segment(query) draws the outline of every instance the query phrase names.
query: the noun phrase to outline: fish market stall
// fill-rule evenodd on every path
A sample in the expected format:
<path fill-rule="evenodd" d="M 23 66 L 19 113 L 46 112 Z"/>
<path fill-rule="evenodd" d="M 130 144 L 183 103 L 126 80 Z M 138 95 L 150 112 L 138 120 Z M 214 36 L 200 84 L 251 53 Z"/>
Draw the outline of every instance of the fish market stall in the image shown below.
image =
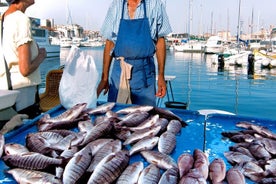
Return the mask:
<path fill-rule="evenodd" d="M 188 125 L 182 127 L 180 132 L 176 133 L 176 145 L 172 152 L 169 154 L 174 161 L 177 162 L 180 156 L 185 153 L 193 154 L 194 150 L 201 150 L 206 152 L 210 163 L 216 158 L 222 158 L 226 164 L 227 170 L 232 167 L 223 154 L 228 151 L 230 146 L 235 145 L 232 141 L 222 135 L 223 132 L 237 131 L 243 129 L 236 126 L 237 122 L 249 122 L 266 127 L 274 133 L 276 130 L 276 121 L 261 119 L 257 119 L 232 115 L 223 114 L 210 114 L 205 116 L 196 111 L 177 109 L 164 109 L 169 111 Z M 30 121 L 25 122 L 24 125 L 5 135 L 5 143 L 16 143 L 25 145 L 28 134 L 39 132 L 39 128 L 37 122 L 46 116 L 43 114 Z M 0 183 L 16 183 L 13 176 L 5 172 L 10 169 L 1 158 L 0 163 Z M 145 167 L 149 165 L 149 164 L 143 154 L 135 153 L 129 157 L 129 165 L 138 161 L 142 161 Z M 60 105 L 45 113 L 50 115 L 50 117 L 55 117 L 67 111 Z M 118 112 L 132 106 L 117 104 L 110 110 L 113 112 Z M 91 113 L 89 115 L 93 123 L 99 115 Z M 131 150 L 130 143 L 122 146 L 127 150 Z M 70 129 L 79 132 L 77 126 Z M 254 183 L 250 180 L 246 179 L 246 183 Z M 162 113 L 162 110 L 156 112 Z M 158 150 L 155 146 L 154 150 Z"/>

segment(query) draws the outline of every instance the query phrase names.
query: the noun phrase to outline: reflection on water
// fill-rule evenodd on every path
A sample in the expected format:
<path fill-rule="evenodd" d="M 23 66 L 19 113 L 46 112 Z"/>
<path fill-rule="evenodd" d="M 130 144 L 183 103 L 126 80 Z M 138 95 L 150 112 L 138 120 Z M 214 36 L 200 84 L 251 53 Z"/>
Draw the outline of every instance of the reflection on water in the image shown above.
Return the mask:
<path fill-rule="evenodd" d="M 175 101 L 186 102 L 188 105 L 187 109 L 193 110 L 206 109 L 218 109 L 244 116 L 251 116 L 261 118 L 276 119 L 274 111 L 276 104 L 275 96 L 276 86 L 276 69 L 259 69 L 257 64 L 253 75 L 251 76 L 247 75 L 247 67 L 243 67 L 231 66 L 226 63 L 223 71 L 218 71 L 217 59 L 211 55 L 206 55 L 199 53 L 190 53 L 167 51 L 166 72 L 165 70 L 166 75 L 175 75 L 176 77 L 172 82 Z M 60 62 L 64 63 L 69 52 L 69 49 L 62 49 L 60 59 L 52 60 L 46 60 L 41 68 L 42 73 L 42 77 L 51 69 L 59 67 Z M 81 48 L 93 56 L 100 76 L 102 69 L 103 48 Z M 99 100 L 106 100 L 106 96 L 100 96 Z M 168 98 L 163 98 L 164 103 Z M 43 84 L 41 86 L 43 89 Z"/>

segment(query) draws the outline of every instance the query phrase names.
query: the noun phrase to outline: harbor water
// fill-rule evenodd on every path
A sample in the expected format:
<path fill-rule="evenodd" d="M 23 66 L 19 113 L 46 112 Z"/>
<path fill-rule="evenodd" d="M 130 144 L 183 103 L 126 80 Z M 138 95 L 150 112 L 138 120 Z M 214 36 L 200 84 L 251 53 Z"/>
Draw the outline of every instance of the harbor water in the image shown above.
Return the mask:
<path fill-rule="evenodd" d="M 217 65 L 212 62 L 212 56 L 201 53 L 192 53 L 176 52 L 169 50 L 167 52 L 166 68 L 165 73 L 168 76 L 175 76 L 171 83 L 173 93 L 174 101 L 179 102 L 187 103 L 187 110 L 199 110 L 206 109 L 227 111 L 242 116 L 246 116 L 267 119 L 276 120 L 275 110 L 276 104 L 276 71 L 272 69 L 256 69 L 254 76 L 247 76 L 247 67 L 237 67 L 233 66 L 225 68 L 223 71 L 219 70 Z M 61 49 L 60 58 L 50 58 L 45 60 L 40 69 L 43 81 L 39 88 L 41 93 L 45 87 L 45 77 L 48 71 L 60 67 L 60 63 L 65 63 L 70 49 Z M 100 76 L 102 69 L 103 48 L 82 47 L 82 50 L 92 55 L 94 59 Z M 165 103 L 169 99 L 166 97 L 160 100 L 161 107 L 165 107 Z M 98 100 L 102 101 L 106 101 L 106 96 L 101 95 Z M 172 100 L 170 93 L 170 100 Z"/>

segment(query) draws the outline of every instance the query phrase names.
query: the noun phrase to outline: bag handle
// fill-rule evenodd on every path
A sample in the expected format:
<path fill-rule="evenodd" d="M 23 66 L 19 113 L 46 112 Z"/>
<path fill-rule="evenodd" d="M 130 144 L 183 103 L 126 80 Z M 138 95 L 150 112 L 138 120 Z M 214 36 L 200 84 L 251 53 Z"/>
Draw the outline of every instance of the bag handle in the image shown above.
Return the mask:
<path fill-rule="evenodd" d="M 5 58 L 4 53 L 2 54 L 5 65 L 6 75 L 7 79 L 8 89 L 10 90 L 14 89 L 12 87 L 11 77 L 11 74 L 8 67 L 7 62 Z M 2 15 L 1 22 L 1 43 L 3 49 L 3 25 L 5 13 Z"/>

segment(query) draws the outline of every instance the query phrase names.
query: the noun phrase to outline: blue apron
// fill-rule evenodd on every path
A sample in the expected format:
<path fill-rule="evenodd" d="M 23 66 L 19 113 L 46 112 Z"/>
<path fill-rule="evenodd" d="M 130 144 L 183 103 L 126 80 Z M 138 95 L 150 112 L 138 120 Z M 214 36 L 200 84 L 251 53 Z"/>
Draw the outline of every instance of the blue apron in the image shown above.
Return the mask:
<path fill-rule="evenodd" d="M 144 10 L 144 17 L 140 19 L 123 19 L 125 5 L 126 0 L 124 0 L 122 12 L 122 17 L 120 23 L 117 40 L 114 49 L 113 54 L 115 58 L 113 65 L 109 88 L 108 101 L 115 102 L 117 97 L 120 80 L 121 69 L 119 60 L 115 59 L 118 57 L 124 57 L 126 62 L 132 65 L 131 79 L 129 80 L 131 95 L 131 100 L 133 104 L 144 105 L 156 105 L 156 74 L 154 60 L 155 46 L 151 36 L 150 28 L 148 19 L 146 13 L 146 4 L 143 0 Z"/>

